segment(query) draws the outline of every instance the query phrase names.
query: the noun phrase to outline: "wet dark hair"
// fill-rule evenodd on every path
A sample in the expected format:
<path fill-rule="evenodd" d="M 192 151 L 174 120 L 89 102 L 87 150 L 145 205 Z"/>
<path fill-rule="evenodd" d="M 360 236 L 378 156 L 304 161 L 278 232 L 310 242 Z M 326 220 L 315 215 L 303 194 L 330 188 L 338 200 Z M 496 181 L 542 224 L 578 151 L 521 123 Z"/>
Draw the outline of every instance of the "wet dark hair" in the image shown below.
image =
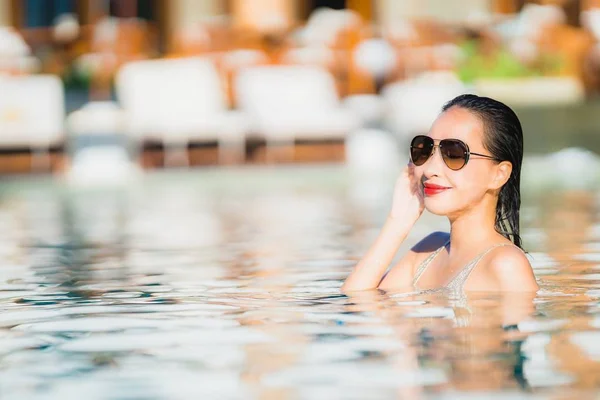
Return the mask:
<path fill-rule="evenodd" d="M 517 116 L 511 108 L 496 100 L 471 94 L 464 94 L 453 99 L 443 106 L 442 113 L 454 107 L 459 107 L 469 111 L 479 117 L 483 124 L 484 128 L 483 146 L 494 158 L 505 161 L 509 161 L 512 165 L 512 172 L 508 180 L 500 190 L 496 211 L 495 224 L 495 230 L 510 240 L 518 247 L 522 248 L 520 233 L 519 211 L 521 203 L 520 188 L 520 176 L 523 153 L 523 136 L 521 124 Z"/>

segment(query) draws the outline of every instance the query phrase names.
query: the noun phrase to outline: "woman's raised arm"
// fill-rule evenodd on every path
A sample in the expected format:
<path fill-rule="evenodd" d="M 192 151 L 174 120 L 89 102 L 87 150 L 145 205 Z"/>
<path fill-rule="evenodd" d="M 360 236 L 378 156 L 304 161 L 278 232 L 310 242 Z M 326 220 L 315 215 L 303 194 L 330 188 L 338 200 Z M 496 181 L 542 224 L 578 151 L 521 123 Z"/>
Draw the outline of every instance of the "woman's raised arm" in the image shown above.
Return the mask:
<path fill-rule="evenodd" d="M 420 182 L 416 182 L 414 177 L 413 166 L 409 164 L 402 172 L 397 180 L 395 185 L 393 202 L 391 211 L 380 233 L 365 255 L 355 267 L 340 289 L 345 292 L 359 290 L 365 290 L 377 288 L 383 276 L 399 247 L 408 235 L 414 224 L 418 220 L 424 209 L 422 189 Z"/>

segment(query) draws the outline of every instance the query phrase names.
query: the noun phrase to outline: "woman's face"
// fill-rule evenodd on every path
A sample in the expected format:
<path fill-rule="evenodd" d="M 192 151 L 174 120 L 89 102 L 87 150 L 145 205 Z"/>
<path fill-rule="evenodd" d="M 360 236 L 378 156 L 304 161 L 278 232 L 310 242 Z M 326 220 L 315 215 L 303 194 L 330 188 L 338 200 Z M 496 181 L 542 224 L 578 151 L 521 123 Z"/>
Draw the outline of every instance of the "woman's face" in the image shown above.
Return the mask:
<path fill-rule="evenodd" d="M 446 166 L 439 151 L 439 148 L 435 147 L 433 155 L 422 166 L 415 166 L 416 179 L 422 183 L 421 188 L 424 192 L 424 200 L 425 208 L 433 214 L 449 216 L 459 214 L 472 208 L 481 202 L 487 192 L 492 189 L 490 184 L 495 175 L 498 164 L 492 160 L 472 156 L 464 167 L 457 171 L 452 170 Z M 491 155 L 483 146 L 483 124 L 479 118 L 467 110 L 459 107 L 452 107 L 440 115 L 433 124 L 428 135 L 433 138 L 436 146 L 443 139 L 459 139 L 468 145 L 471 152 Z M 437 190 L 431 189 L 431 185 L 443 186 L 444 190 Z"/>

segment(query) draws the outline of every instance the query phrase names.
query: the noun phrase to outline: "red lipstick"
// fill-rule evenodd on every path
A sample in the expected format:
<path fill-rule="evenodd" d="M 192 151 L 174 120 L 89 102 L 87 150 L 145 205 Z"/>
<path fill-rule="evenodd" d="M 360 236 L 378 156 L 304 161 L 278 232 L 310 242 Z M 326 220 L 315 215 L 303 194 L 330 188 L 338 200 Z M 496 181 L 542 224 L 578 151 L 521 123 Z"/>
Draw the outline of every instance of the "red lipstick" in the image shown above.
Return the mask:
<path fill-rule="evenodd" d="M 446 187 L 430 183 L 424 183 L 424 193 L 426 196 L 430 196 L 441 193 L 451 188 L 447 187 Z"/>

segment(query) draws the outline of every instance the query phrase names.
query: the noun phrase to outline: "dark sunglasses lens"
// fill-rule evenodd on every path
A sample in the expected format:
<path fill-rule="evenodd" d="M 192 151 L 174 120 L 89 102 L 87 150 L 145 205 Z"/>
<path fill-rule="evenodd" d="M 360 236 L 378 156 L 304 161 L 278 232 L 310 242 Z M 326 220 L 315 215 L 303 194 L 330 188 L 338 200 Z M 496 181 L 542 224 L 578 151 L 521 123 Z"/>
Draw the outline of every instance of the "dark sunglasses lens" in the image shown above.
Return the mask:
<path fill-rule="evenodd" d="M 412 161 L 414 165 L 419 166 L 423 165 L 429 158 L 431 156 L 433 148 L 433 141 L 430 137 L 424 136 L 417 136 L 412 140 L 410 148 L 411 161 Z"/>
<path fill-rule="evenodd" d="M 453 170 L 458 170 L 464 167 L 466 163 L 468 150 L 465 144 L 458 140 L 454 140 L 451 139 L 447 140 L 443 140 L 440 144 L 440 150 L 444 161 L 449 168 Z"/>

